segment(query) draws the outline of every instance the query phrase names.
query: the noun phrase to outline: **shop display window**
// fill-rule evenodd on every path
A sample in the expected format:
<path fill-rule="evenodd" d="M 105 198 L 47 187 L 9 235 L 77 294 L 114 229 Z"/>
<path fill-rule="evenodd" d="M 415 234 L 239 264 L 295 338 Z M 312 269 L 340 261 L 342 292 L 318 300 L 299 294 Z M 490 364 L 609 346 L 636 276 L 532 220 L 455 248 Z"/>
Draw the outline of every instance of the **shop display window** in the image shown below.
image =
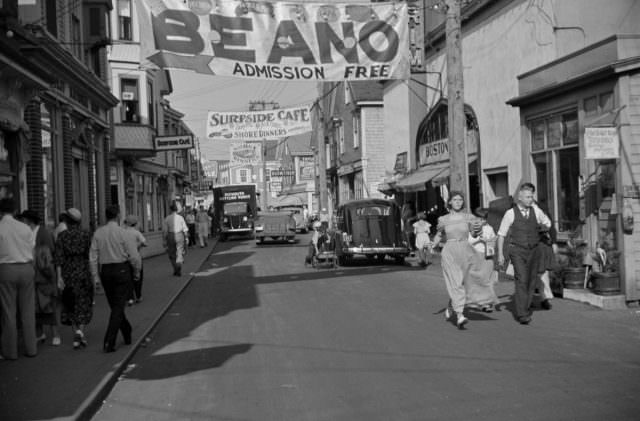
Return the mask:
<path fill-rule="evenodd" d="M 580 223 L 579 197 L 579 178 L 580 174 L 578 116 L 577 111 L 571 110 L 566 112 L 555 114 L 530 122 L 531 147 L 534 176 L 537 187 L 537 199 L 541 207 L 548 211 L 554 222 L 559 233 L 568 233 L 575 229 Z"/>

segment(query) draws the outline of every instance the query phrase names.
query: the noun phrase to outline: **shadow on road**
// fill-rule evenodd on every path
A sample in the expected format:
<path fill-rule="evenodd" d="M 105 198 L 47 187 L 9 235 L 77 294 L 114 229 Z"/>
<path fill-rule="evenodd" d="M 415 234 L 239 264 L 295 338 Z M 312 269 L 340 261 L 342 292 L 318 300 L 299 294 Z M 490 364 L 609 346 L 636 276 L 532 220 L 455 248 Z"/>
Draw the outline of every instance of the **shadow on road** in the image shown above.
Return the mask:
<path fill-rule="evenodd" d="M 157 329 L 151 333 L 144 347 L 140 348 L 135 359 L 140 362 L 125 374 L 127 378 L 143 380 L 163 379 L 187 374 L 193 372 L 220 367 L 237 355 L 247 353 L 254 345 L 249 343 L 224 346 L 212 346 L 212 336 L 207 333 L 212 321 L 225 316 L 235 311 L 254 308 L 259 306 L 258 286 L 277 283 L 329 281 L 347 276 L 366 280 L 372 273 L 410 271 L 415 270 L 410 266 L 376 266 L 356 267 L 321 270 L 301 267 L 299 272 L 265 276 L 261 276 L 255 272 L 253 266 L 239 264 L 250 256 L 252 252 L 223 251 L 215 255 L 215 260 L 209 260 L 210 269 L 202 268 L 200 272 L 196 272 L 189 286 L 168 310 Z"/>

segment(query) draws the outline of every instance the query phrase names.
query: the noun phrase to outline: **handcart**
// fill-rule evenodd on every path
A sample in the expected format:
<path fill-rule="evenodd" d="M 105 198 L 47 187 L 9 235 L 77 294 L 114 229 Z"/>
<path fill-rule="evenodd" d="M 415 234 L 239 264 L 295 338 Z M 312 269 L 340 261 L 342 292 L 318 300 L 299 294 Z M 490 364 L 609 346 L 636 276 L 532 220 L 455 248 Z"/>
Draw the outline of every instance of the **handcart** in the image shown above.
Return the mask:
<path fill-rule="evenodd" d="M 328 251 L 321 251 L 317 254 L 313 256 L 312 261 L 312 266 L 317 269 L 324 265 L 333 268 L 338 268 L 338 260 L 335 251 L 330 250 Z"/>

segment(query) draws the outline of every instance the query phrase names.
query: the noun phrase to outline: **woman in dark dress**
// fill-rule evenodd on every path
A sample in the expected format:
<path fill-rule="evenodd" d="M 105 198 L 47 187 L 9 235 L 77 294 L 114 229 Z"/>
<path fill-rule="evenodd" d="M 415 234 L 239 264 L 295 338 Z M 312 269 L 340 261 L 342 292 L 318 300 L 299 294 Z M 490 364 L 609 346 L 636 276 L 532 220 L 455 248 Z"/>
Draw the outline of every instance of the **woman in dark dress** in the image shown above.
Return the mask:
<path fill-rule="evenodd" d="M 94 289 L 89 266 L 89 253 L 91 241 L 91 234 L 80 228 L 81 214 L 76 208 L 69 208 L 65 214 L 68 229 L 60 233 L 57 238 L 55 250 L 55 262 L 58 269 L 59 286 L 62 290 L 62 304 L 61 323 L 72 326 L 74 333 L 73 345 L 74 349 L 85 348 L 87 344 L 84 333 L 84 326 L 90 322 L 93 314 L 93 301 Z"/>

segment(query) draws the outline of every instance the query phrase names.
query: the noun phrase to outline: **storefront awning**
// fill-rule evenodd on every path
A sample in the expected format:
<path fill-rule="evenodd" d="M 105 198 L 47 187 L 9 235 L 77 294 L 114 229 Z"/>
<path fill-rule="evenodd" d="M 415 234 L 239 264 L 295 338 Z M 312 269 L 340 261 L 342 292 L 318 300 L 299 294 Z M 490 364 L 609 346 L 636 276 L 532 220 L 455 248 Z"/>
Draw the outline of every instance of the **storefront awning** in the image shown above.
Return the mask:
<path fill-rule="evenodd" d="M 426 189 L 425 184 L 429 181 L 437 177 L 445 177 L 449 175 L 449 163 L 446 164 L 432 165 L 422 167 L 397 181 L 394 186 L 396 190 L 404 192 L 412 192 L 421 191 Z"/>

